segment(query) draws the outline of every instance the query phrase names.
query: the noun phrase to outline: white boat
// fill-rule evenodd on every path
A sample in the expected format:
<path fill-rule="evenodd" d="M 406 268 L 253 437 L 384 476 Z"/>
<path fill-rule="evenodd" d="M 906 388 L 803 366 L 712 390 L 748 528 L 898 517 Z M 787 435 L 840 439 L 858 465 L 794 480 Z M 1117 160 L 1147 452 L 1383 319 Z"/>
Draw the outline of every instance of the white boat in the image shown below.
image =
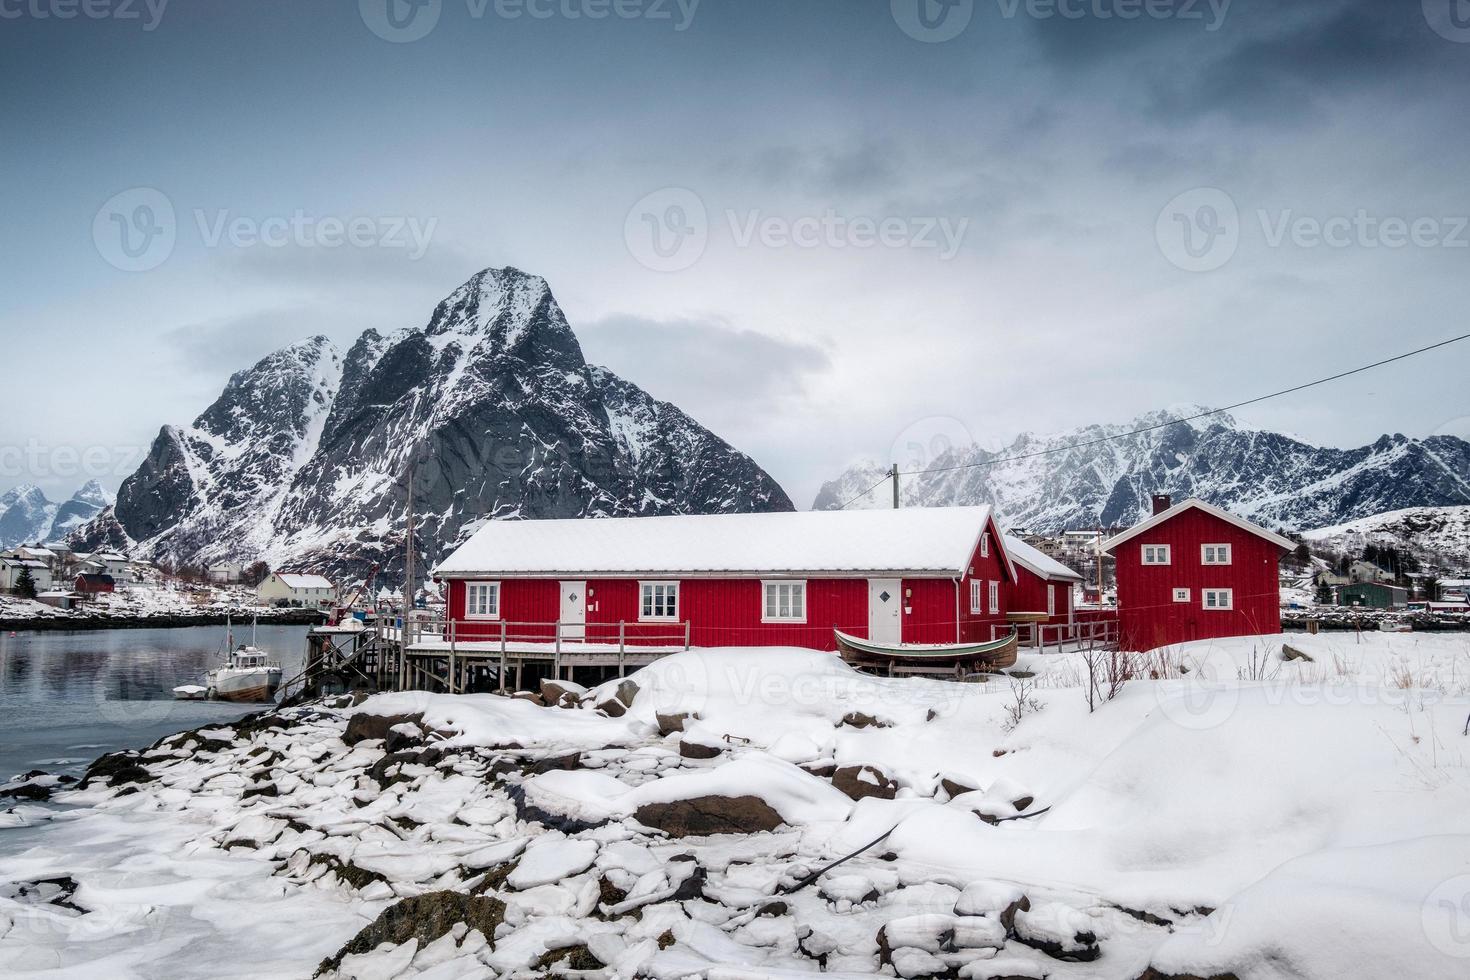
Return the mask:
<path fill-rule="evenodd" d="M 204 686 L 203 685 L 181 685 L 173 688 L 173 693 L 175 698 L 181 700 L 203 700 L 207 698 L 208 694 L 208 688 Z"/>
<path fill-rule="evenodd" d="M 208 697 L 215 700 L 238 702 L 264 702 L 273 700 L 282 680 L 282 669 L 279 663 L 271 660 L 268 654 L 252 645 L 241 644 L 230 654 L 226 665 L 210 670 L 206 675 Z"/>

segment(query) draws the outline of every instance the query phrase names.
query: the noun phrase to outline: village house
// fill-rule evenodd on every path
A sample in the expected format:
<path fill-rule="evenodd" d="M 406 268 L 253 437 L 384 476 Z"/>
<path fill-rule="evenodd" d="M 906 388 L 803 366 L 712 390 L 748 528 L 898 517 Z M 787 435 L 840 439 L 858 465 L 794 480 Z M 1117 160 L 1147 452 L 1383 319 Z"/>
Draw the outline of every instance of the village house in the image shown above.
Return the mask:
<path fill-rule="evenodd" d="M 209 565 L 206 570 L 208 581 L 215 584 L 237 584 L 243 581 L 244 569 L 241 563 L 232 561 L 227 561 Z"/>
<path fill-rule="evenodd" d="M 257 588 L 257 596 L 262 602 L 272 605 L 286 605 L 317 608 L 328 608 L 336 602 L 336 589 L 328 579 L 320 575 L 280 572 L 269 575 Z"/>
<path fill-rule="evenodd" d="M 459 637 L 494 639 L 504 630 L 515 637 L 702 646 L 798 646 L 830 651 L 836 647 L 834 629 L 879 642 L 938 643 L 989 641 L 1007 630 L 1007 603 L 1018 578 L 990 507 L 975 507 L 489 522 L 435 569 L 435 578 L 448 583 L 447 610 Z"/>
<path fill-rule="evenodd" d="M 1279 559 L 1296 548 L 1295 542 L 1194 498 L 1174 506 L 1166 495 L 1154 497 L 1154 516 L 1103 543 L 1103 549 L 1115 556 L 1121 649 L 1138 651 L 1200 639 L 1281 632 Z"/>
<path fill-rule="evenodd" d="M 73 591 L 84 597 L 104 593 L 114 593 L 116 585 L 115 581 L 110 575 L 88 572 L 83 572 L 74 578 Z"/>
<path fill-rule="evenodd" d="M 1004 542 L 1007 554 L 1016 568 L 1017 580 L 1007 601 L 1010 619 L 1015 622 L 1024 621 L 1052 625 L 1071 623 L 1073 619 L 1074 587 L 1083 580 L 1081 575 L 1039 549 L 1011 535 L 1005 535 Z"/>
<path fill-rule="evenodd" d="M 0 589 L 9 592 L 16 591 L 25 571 L 29 571 L 34 587 L 38 592 L 50 590 L 53 584 L 53 577 L 49 566 L 46 562 L 36 558 L 23 557 L 18 551 L 10 551 L 0 555 Z"/>
<path fill-rule="evenodd" d="M 1361 582 L 1340 587 L 1338 602 L 1339 606 L 1384 609 L 1399 609 L 1407 607 L 1409 603 L 1409 593 L 1406 588 L 1378 582 Z"/>

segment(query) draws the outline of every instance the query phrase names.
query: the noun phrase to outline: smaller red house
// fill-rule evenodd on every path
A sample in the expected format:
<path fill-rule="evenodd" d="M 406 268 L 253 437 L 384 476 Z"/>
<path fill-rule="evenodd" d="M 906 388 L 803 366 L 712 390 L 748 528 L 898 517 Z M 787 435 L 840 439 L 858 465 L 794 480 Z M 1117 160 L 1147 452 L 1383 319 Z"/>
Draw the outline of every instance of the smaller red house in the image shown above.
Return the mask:
<path fill-rule="evenodd" d="M 1282 554 L 1295 549 L 1295 542 L 1195 498 L 1172 506 L 1167 496 L 1156 497 L 1154 516 L 1103 543 L 1103 550 L 1115 556 L 1121 649 L 1139 651 L 1200 639 L 1277 633 L 1281 630 L 1279 564 Z"/>
<path fill-rule="evenodd" d="M 1038 549 L 1011 535 L 1006 535 L 1004 541 L 1006 551 L 1016 568 L 1017 580 L 1010 594 L 1008 605 L 1011 620 L 1022 620 L 1050 625 L 1066 624 L 1073 621 L 1073 587 L 1084 580 L 1080 574 Z"/>
<path fill-rule="evenodd" d="M 74 591 L 82 595 L 90 595 L 102 593 L 111 593 L 115 591 L 115 581 L 112 576 L 104 574 L 83 573 L 76 576 L 74 583 Z"/>

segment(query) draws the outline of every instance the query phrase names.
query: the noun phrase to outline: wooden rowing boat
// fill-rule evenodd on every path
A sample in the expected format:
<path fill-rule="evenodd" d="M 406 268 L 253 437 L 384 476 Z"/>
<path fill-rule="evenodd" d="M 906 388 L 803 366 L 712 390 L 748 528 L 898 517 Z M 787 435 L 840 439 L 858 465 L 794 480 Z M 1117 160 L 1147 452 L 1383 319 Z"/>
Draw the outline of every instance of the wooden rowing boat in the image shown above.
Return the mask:
<path fill-rule="evenodd" d="M 839 631 L 834 631 L 840 652 L 844 660 L 853 666 L 887 668 L 892 672 L 909 672 L 958 673 L 991 671 L 1013 666 L 1017 660 L 1018 637 L 1014 628 L 1007 636 L 997 640 L 981 643 L 937 644 L 889 644 L 862 639 Z"/>

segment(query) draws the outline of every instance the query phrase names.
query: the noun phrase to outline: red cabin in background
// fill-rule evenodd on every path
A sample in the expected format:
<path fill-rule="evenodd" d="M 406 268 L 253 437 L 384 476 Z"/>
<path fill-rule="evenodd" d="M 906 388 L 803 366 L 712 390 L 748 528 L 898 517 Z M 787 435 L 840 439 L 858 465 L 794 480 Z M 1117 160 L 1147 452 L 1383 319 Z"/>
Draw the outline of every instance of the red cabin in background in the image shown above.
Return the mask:
<path fill-rule="evenodd" d="M 437 567 L 435 577 L 448 583 L 447 613 L 460 640 L 497 639 L 503 631 L 520 640 L 560 636 L 563 640 L 709 647 L 786 645 L 835 650 L 834 629 L 882 642 L 941 643 L 989 640 L 1007 621 L 1007 599 L 1017 578 L 989 506 L 868 511 L 842 511 L 531 521 L 491 521 Z"/>
<path fill-rule="evenodd" d="M 1081 575 L 1038 549 L 1011 535 L 1006 535 L 1004 541 L 1007 553 L 1016 569 L 1017 581 L 1008 601 L 1009 611 L 1012 619 L 1051 625 L 1067 624 L 1073 621 L 1073 587 L 1082 581 Z"/>
<path fill-rule="evenodd" d="M 1279 562 L 1282 554 L 1295 548 L 1294 542 L 1194 498 L 1172 507 L 1167 497 L 1155 497 L 1155 516 L 1105 542 L 1102 549 L 1115 556 L 1121 649 L 1136 651 L 1201 639 L 1280 632 Z"/>

